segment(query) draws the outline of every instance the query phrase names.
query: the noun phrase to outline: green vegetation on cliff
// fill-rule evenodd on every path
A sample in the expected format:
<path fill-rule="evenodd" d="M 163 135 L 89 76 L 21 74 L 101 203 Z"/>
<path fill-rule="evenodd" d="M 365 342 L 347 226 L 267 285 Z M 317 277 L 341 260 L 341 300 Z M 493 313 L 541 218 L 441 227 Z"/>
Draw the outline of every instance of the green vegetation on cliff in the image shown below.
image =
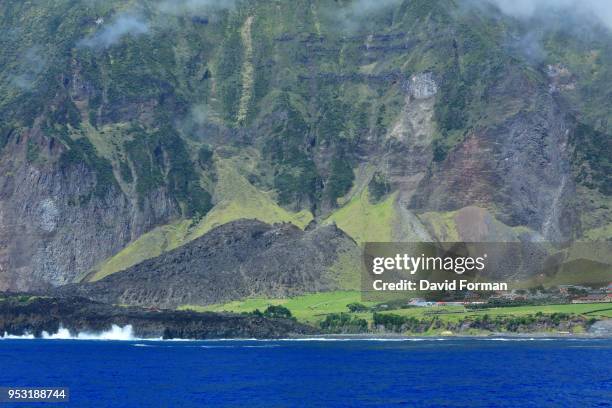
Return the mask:
<path fill-rule="evenodd" d="M 89 274 L 95 264 L 95 280 L 184 244 L 220 225 L 242 218 L 291 223 L 303 228 L 314 218 L 320 223 L 335 223 L 359 243 L 416 237 L 459 241 L 486 230 L 485 239 L 511 240 L 530 235 L 559 242 L 577 238 L 610 239 L 610 141 L 612 117 L 607 107 L 612 84 L 611 35 L 607 28 L 580 18 L 580 36 L 573 29 L 574 20 L 549 16 L 539 35 L 533 37 L 533 21 L 508 16 L 492 5 L 477 7 L 452 0 L 360 1 L 254 0 L 219 2 L 140 0 L 22 2 L 7 0 L 0 3 L 0 151 L 2 207 L 11 223 L 0 225 L 8 241 L 30 248 L 51 248 L 26 255 L 10 252 L 0 269 L 28 260 L 18 271 L 32 281 L 64 282 L 63 277 Z M 38 228 L 39 202 L 52 198 L 59 216 L 54 233 Z M 66 242 L 66 230 L 91 249 L 55 250 Z M 356 287 L 350 268 L 339 263 L 336 274 L 347 280 L 346 290 Z M 104 212 L 104 226 L 83 223 Z M 32 173 L 44 182 L 20 188 Z M 32 199 L 24 218 L 21 202 Z M 21 280 L 10 278 L 0 284 L 12 285 Z"/>
<path fill-rule="evenodd" d="M 284 209 L 274 202 L 270 195 L 254 187 L 239 170 L 245 163 L 239 164 L 232 160 L 218 159 L 216 163 L 216 172 L 218 179 L 215 191 L 216 203 L 210 212 L 200 219 L 188 220 L 182 220 L 164 226 L 158 227 L 143 235 L 98 267 L 96 272 L 87 280 L 98 280 L 110 274 L 127 268 L 144 260 L 158 256 L 163 252 L 173 249 L 201 236 L 215 227 L 242 218 L 256 219 L 267 223 L 290 222 L 301 228 L 305 227 L 312 218 L 311 214 L 305 210 L 296 214 Z"/>
<path fill-rule="evenodd" d="M 392 237 L 394 213 L 394 207 L 395 193 L 389 196 L 379 203 L 372 203 L 370 199 L 368 189 L 366 188 L 328 218 L 325 222 L 334 222 L 352 237 L 359 243 L 372 242 L 388 242 L 392 241 Z"/>

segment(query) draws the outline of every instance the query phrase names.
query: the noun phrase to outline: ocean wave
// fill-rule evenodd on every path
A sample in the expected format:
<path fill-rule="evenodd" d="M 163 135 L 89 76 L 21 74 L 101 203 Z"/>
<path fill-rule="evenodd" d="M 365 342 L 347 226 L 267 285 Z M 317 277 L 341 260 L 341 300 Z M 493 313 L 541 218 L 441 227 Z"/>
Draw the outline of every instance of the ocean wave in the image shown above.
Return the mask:
<path fill-rule="evenodd" d="M 281 347 L 278 345 L 245 345 L 240 347 L 244 348 L 272 348 Z"/>
<path fill-rule="evenodd" d="M 1 336 L 0 335 L 0 339 L 33 339 L 36 337 L 32 334 L 26 333 L 22 335 L 13 335 L 7 333 L 7 332 L 3 332 L 5 333 Z"/>
<path fill-rule="evenodd" d="M 153 340 L 150 344 L 144 343 L 136 343 L 132 345 L 135 347 L 141 347 L 174 348 L 193 348 L 214 349 L 229 348 L 233 349 L 240 348 L 273 348 L 280 347 L 280 345 L 267 344 L 263 345 L 185 345 L 159 344 L 162 343 L 166 343 L 166 340 Z M 204 340 L 194 340 L 194 342 L 201 342 Z"/>
<path fill-rule="evenodd" d="M 410 342 L 433 341 L 444 341 L 451 340 L 451 338 L 421 338 L 423 337 L 415 338 L 384 338 L 386 337 L 378 338 L 335 338 L 315 337 L 310 338 L 292 338 L 282 339 L 262 340 L 265 341 L 281 341 L 304 342 L 308 341 L 329 342 L 351 342 L 355 341 L 378 342 Z"/>
<path fill-rule="evenodd" d="M 45 339 L 70 340 L 108 340 L 125 341 L 142 340 L 135 337 L 133 333 L 133 328 L 130 324 L 123 327 L 113 324 L 110 329 L 99 333 L 89 332 L 80 332 L 75 335 L 71 334 L 69 330 L 60 326 L 57 332 L 51 334 L 45 331 L 42 332 L 42 338 Z"/>
<path fill-rule="evenodd" d="M 56 333 L 42 332 L 41 338 L 48 340 L 104 340 L 127 341 L 168 342 L 205 342 L 209 343 L 220 342 L 322 342 L 435 342 L 457 340 L 474 340 L 483 341 L 506 342 L 550 341 L 563 340 L 579 341 L 583 339 L 577 338 L 533 337 L 433 337 L 403 337 L 397 338 L 387 337 L 314 337 L 268 339 L 244 338 L 200 339 L 188 339 L 176 338 L 172 339 L 154 338 L 142 338 L 134 336 L 132 325 L 121 326 L 113 324 L 110 329 L 98 333 L 85 331 L 73 334 L 61 325 Z M 199 345 L 191 347 L 212 348 L 227 348 L 236 347 L 240 348 L 277 347 L 273 345 L 234 345 L 230 346 L 212 345 Z M 13 335 L 5 332 L 0 339 L 36 339 L 34 335 L 27 332 L 22 335 Z M 136 343 L 135 347 L 155 347 L 155 344 Z"/>
<path fill-rule="evenodd" d="M 209 349 L 220 348 L 270 348 L 281 347 L 278 345 L 203 345 L 201 346 L 194 346 L 197 347 Z"/>
<path fill-rule="evenodd" d="M 533 338 L 535 337 L 525 338 L 502 337 L 490 338 L 480 338 L 476 337 L 475 339 L 479 340 L 488 341 L 503 341 L 513 342 L 536 341 L 548 341 L 565 340 L 567 339 L 559 338 L 539 338 L 541 337 Z"/>
<path fill-rule="evenodd" d="M 410 337 L 400 337 L 396 338 L 392 337 L 353 337 L 355 338 L 345 337 L 300 337 L 298 338 L 272 338 L 268 339 L 246 338 L 230 338 L 208 339 L 195 340 L 173 339 L 165 339 L 162 341 L 195 341 L 218 342 L 348 342 L 361 341 L 370 342 L 374 341 L 379 342 L 410 342 L 433 341 L 446 341 L 455 339 L 458 339 L 453 337 L 440 338 Z"/>
<path fill-rule="evenodd" d="M 107 340 L 124 341 L 147 340 L 155 341 L 163 339 L 159 338 L 146 339 L 134 337 L 132 325 L 120 326 L 113 324 L 110 329 L 98 333 L 86 331 L 76 333 L 76 335 L 72 334 L 69 330 L 60 325 L 57 332 L 53 333 L 42 331 L 41 336 L 42 339 L 51 340 Z M 0 339 L 35 339 L 36 337 L 32 334 L 26 332 L 24 335 L 12 335 L 5 332 L 3 336 Z"/>

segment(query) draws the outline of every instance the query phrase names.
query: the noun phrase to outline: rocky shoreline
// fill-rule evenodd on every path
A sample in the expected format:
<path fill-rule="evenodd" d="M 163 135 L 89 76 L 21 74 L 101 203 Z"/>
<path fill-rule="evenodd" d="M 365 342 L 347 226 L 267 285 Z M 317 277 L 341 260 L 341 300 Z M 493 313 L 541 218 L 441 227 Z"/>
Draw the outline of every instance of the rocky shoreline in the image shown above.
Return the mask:
<path fill-rule="evenodd" d="M 89 335 L 104 333 L 112 329 L 129 328 L 129 335 L 140 339 L 190 339 L 194 340 L 217 339 L 292 339 L 349 340 L 383 339 L 388 340 L 449 338 L 612 338 L 612 319 L 599 320 L 582 332 L 575 333 L 557 330 L 511 331 L 496 331 L 468 332 L 446 330 L 438 333 L 421 333 L 407 334 L 384 329 L 361 333 L 323 332 L 320 328 L 301 323 L 292 318 L 273 318 L 260 315 L 185 311 L 178 310 L 109 305 L 81 297 L 54 297 L 30 294 L 0 294 L 0 337 L 19 336 L 45 337 L 62 332 L 64 336 L 76 337 L 84 333 Z"/>
<path fill-rule="evenodd" d="M 181 311 L 148 308 L 113 306 L 78 297 L 57 298 L 24 294 L 16 295 L 0 295 L 0 334 L 15 336 L 31 335 L 42 338 L 44 332 L 48 334 L 58 333 L 60 329 L 68 330 L 73 337 L 81 333 L 99 333 L 110 330 L 114 325 L 121 327 L 130 326 L 134 336 L 138 338 L 165 339 L 210 339 L 233 338 L 259 338 L 263 339 L 286 338 L 315 334 L 314 328 L 297 322 L 291 319 L 271 318 L 258 316 L 224 313 Z"/>

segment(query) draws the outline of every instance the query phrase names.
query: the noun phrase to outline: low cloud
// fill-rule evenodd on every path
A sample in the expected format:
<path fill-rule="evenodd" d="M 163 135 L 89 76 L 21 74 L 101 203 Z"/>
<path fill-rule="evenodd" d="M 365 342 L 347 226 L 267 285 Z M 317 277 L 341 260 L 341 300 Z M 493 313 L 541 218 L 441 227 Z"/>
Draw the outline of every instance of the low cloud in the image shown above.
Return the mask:
<path fill-rule="evenodd" d="M 612 1 L 608 0 L 493 0 L 475 1 L 469 1 L 473 4 L 484 3 L 492 4 L 505 14 L 520 19 L 529 19 L 536 18 L 544 20 L 558 13 L 580 17 L 589 17 L 600 23 L 609 29 L 612 29 Z"/>
<path fill-rule="evenodd" d="M 612 0 L 461 0 L 460 5 L 464 11 L 478 10 L 496 18 L 504 16 L 515 19 L 522 22 L 521 29 L 509 33 L 506 45 L 511 49 L 531 63 L 538 64 L 546 60 L 547 54 L 544 40 L 549 33 L 561 30 L 568 34 L 577 38 L 588 39 L 600 34 L 599 28 L 612 30 Z"/>
<path fill-rule="evenodd" d="M 235 8 L 237 0 L 162 0 L 157 6 L 158 10 L 162 13 L 174 15 L 183 15 L 196 14 L 202 12 L 216 11 Z"/>
<path fill-rule="evenodd" d="M 137 36 L 145 34 L 149 32 L 149 22 L 142 16 L 133 12 L 126 12 L 117 16 L 113 21 L 107 24 L 101 22 L 101 28 L 95 33 L 85 38 L 78 43 L 81 46 L 92 48 L 107 48 L 119 42 L 124 36 Z"/>
<path fill-rule="evenodd" d="M 208 123 L 210 115 L 210 109 L 207 105 L 202 104 L 198 105 L 193 105 L 190 114 L 189 119 L 193 124 L 198 125 L 202 125 Z"/>
<path fill-rule="evenodd" d="M 348 6 L 343 9 L 342 12 L 349 16 L 360 17 L 365 17 L 369 15 L 377 13 L 391 7 L 401 4 L 403 0 L 355 0 Z"/>
<path fill-rule="evenodd" d="M 164 27 L 164 22 L 159 20 L 151 19 L 146 18 L 142 13 L 133 9 L 119 14 L 111 22 L 106 23 L 101 19 L 95 22 L 100 26 L 96 32 L 79 41 L 78 46 L 92 48 L 105 49 L 117 43 L 127 36 L 131 36 L 135 37 L 147 34 L 154 28 Z M 237 4 L 237 0 L 161 0 L 153 4 L 153 9 L 157 11 L 158 15 L 181 16 L 197 15 L 203 13 L 209 13 L 213 14 L 222 10 L 233 9 Z"/>
<path fill-rule="evenodd" d="M 523 56 L 528 61 L 535 64 L 540 63 L 546 59 L 546 52 L 542 44 L 543 36 L 543 32 L 536 30 L 531 30 L 517 37 L 510 38 L 510 43 L 508 45 L 511 50 Z"/>
<path fill-rule="evenodd" d="M 34 88 L 39 75 L 44 71 L 47 65 L 47 60 L 40 46 L 35 46 L 28 49 L 19 59 L 18 71 L 10 76 L 10 81 L 13 86 L 25 91 L 30 90 Z"/>
<path fill-rule="evenodd" d="M 343 7 L 337 8 L 328 13 L 333 20 L 338 23 L 338 27 L 350 31 L 354 31 L 358 30 L 366 25 L 369 17 L 375 16 L 381 13 L 389 10 L 401 4 L 404 0 L 355 0 Z"/>

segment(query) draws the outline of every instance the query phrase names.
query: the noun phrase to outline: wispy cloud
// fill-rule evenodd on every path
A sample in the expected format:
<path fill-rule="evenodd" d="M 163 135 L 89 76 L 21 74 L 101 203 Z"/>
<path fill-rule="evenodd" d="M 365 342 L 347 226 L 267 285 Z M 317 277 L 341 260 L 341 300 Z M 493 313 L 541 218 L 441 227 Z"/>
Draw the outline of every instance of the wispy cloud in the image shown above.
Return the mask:
<path fill-rule="evenodd" d="M 376 13 L 383 10 L 393 6 L 396 6 L 402 3 L 402 0 L 354 0 L 349 6 L 345 7 L 342 11 L 348 15 L 359 17 L 364 17 L 373 13 Z"/>
<path fill-rule="evenodd" d="M 154 25 L 157 28 L 163 27 L 163 22 L 155 21 L 154 17 L 149 18 L 145 17 L 143 13 L 132 8 L 115 16 L 109 23 L 101 22 L 100 26 L 96 32 L 86 37 L 79 41 L 78 45 L 83 47 L 94 48 L 107 48 L 117 43 L 127 36 L 138 36 L 148 34 L 152 29 Z M 159 16 L 167 15 L 174 16 L 197 15 L 203 13 L 208 13 L 213 14 L 222 10 L 233 9 L 237 4 L 238 0 L 161 0 L 152 4 L 152 10 L 156 10 Z"/>
<path fill-rule="evenodd" d="M 47 65 L 47 60 L 40 46 L 35 46 L 30 48 L 23 54 L 19 60 L 18 71 L 11 75 L 10 78 L 11 83 L 16 87 L 22 90 L 30 90 L 34 88 L 38 76 L 43 72 Z"/>
<path fill-rule="evenodd" d="M 234 8 L 237 4 L 237 0 L 163 0 L 158 3 L 157 7 L 160 12 L 173 15 L 196 14 L 202 12 L 218 11 L 221 10 Z"/>
<path fill-rule="evenodd" d="M 463 11 L 479 10 L 495 18 L 505 17 L 515 19 L 523 23 L 518 30 L 509 30 L 506 45 L 512 50 L 524 57 L 528 61 L 537 64 L 541 63 L 548 57 L 544 41 L 549 33 L 561 30 L 567 34 L 581 39 L 591 39 L 600 34 L 602 29 L 612 30 L 612 0 L 460 0 L 460 6 Z"/>
<path fill-rule="evenodd" d="M 135 12 L 131 11 L 117 15 L 109 24 L 102 23 L 100 29 L 93 34 L 81 40 L 78 45 L 93 48 L 107 48 L 119 42 L 124 36 L 137 36 L 148 33 L 150 28 L 149 23 L 143 16 Z"/>
<path fill-rule="evenodd" d="M 491 4 L 497 7 L 505 14 L 516 18 L 525 19 L 530 19 L 534 18 L 545 19 L 560 13 L 568 13 L 568 15 L 583 17 L 589 17 L 599 22 L 609 29 L 612 29 L 612 1 L 608 0 L 487 0 L 475 1 L 473 0 L 469 3 L 476 4 Z"/>
<path fill-rule="evenodd" d="M 334 9 L 330 14 L 331 18 L 338 24 L 338 27 L 346 30 L 353 31 L 357 30 L 368 22 L 368 18 L 373 17 L 381 13 L 401 4 L 403 0 L 354 0 L 347 5 Z"/>

